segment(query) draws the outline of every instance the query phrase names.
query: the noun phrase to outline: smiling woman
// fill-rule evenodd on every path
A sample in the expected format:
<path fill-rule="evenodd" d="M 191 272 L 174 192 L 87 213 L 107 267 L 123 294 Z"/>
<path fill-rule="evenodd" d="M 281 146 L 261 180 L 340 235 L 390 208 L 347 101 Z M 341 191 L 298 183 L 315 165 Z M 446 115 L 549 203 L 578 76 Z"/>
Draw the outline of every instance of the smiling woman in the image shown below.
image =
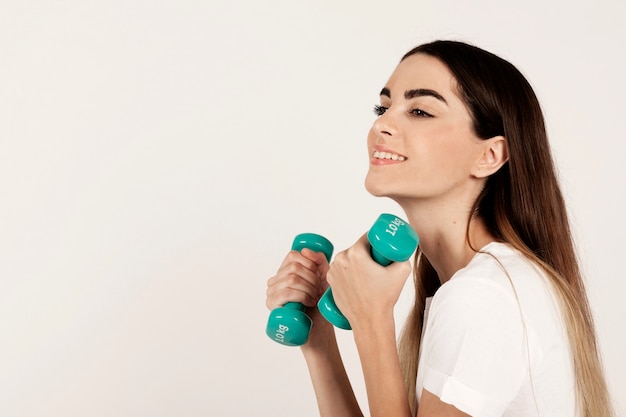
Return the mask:
<path fill-rule="evenodd" d="M 454 78 L 445 65 L 435 58 L 422 54 L 404 58 L 381 92 L 381 104 L 374 109 L 379 117 L 371 129 L 368 138 L 370 153 L 379 152 L 400 153 L 414 161 L 410 164 L 398 165 L 395 170 L 375 168 L 382 164 L 373 161 L 366 180 L 366 187 L 371 194 L 378 196 L 387 196 L 399 199 L 440 194 L 445 200 L 452 198 L 451 204 L 458 204 L 452 187 L 480 187 L 479 181 L 463 182 L 474 161 L 483 152 L 486 145 L 493 151 L 501 154 L 501 164 L 506 160 L 506 148 L 502 135 L 486 141 L 480 140 L 472 130 L 470 117 L 463 102 L 456 92 Z M 482 165 L 480 175 L 487 175 L 486 166 Z M 500 167 L 497 162 L 492 169 Z M 427 201 L 439 203 L 432 199 Z M 388 177 L 394 175 L 393 180 Z"/>
<path fill-rule="evenodd" d="M 512 64 L 486 51 L 461 42 L 437 41 L 417 47 L 405 55 L 381 91 L 376 120 L 367 136 L 370 164 L 365 183 L 371 195 L 389 197 L 401 206 L 421 239 L 414 259 L 415 305 L 396 348 L 394 308 L 410 270 L 409 264 L 399 262 L 383 268 L 370 259 L 367 239 L 362 238 L 328 264 L 323 255 L 309 251 L 289 252 L 275 276 L 268 281 L 267 304 L 271 309 L 289 302 L 300 302 L 308 306 L 315 327 L 303 348 L 322 416 L 361 415 L 340 357 L 333 329 L 314 308 L 315 301 L 330 283 L 337 304 L 352 326 L 366 384 L 371 416 L 555 416 L 606 417 L 613 416 L 596 344 L 594 327 L 572 240 L 565 204 L 558 184 L 540 106 L 530 84 Z"/>

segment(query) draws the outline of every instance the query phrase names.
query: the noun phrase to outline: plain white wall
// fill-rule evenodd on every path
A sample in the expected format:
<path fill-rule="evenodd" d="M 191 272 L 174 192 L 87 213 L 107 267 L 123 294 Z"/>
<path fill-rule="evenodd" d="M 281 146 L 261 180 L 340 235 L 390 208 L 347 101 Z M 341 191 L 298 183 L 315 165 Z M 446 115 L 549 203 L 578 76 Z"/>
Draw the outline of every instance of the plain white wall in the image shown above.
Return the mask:
<path fill-rule="evenodd" d="M 339 250 L 353 243 L 381 211 L 398 211 L 394 204 L 368 196 L 362 185 L 367 166 L 365 139 L 380 89 L 403 53 L 416 44 L 439 37 L 471 41 L 512 61 L 528 76 L 542 102 L 585 272 L 611 389 L 622 410 L 626 408 L 624 317 L 625 274 L 617 268 L 625 253 L 623 208 L 626 173 L 624 162 L 626 43 L 622 0 L 589 2 L 545 1 L 505 2 L 493 0 L 391 1 L 150 1 L 0 1 L 0 414 L 4 417 L 59 416 L 316 416 L 314 396 L 298 349 L 276 345 L 266 337 L 265 281 L 274 273 L 297 232 L 314 231 L 327 235 Z M 360 368 L 350 333 L 341 331 L 340 342 L 359 400 L 366 405 Z M 398 306 L 399 322 L 411 299 L 408 290 Z"/>

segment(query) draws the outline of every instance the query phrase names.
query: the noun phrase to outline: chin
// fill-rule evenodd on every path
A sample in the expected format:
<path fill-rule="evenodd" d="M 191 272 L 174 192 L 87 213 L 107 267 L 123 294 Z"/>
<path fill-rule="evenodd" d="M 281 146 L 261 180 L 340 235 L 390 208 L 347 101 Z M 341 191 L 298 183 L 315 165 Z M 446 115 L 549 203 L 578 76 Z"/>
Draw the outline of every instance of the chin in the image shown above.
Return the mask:
<path fill-rule="evenodd" d="M 383 197 L 388 196 L 388 191 L 384 185 L 379 182 L 373 181 L 368 177 L 366 177 L 365 184 L 365 189 L 372 195 L 376 197 Z"/>

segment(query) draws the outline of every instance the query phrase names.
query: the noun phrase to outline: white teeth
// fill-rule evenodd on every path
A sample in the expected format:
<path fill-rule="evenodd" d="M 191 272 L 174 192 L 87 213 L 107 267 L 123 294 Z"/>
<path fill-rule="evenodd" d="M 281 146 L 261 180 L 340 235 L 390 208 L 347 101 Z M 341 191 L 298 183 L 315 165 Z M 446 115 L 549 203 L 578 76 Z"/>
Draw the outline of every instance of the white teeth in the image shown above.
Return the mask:
<path fill-rule="evenodd" d="M 385 152 L 375 151 L 373 155 L 374 158 L 379 159 L 388 159 L 396 161 L 402 161 L 406 160 L 406 157 L 397 154 L 393 154 L 388 152 Z"/>

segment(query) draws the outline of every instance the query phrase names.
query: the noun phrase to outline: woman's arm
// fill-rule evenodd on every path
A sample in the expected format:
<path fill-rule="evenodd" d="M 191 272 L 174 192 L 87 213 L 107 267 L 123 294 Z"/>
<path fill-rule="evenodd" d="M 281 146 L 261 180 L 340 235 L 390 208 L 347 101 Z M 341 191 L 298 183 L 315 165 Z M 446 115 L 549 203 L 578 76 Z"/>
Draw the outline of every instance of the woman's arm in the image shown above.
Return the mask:
<path fill-rule="evenodd" d="M 411 417 L 408 399 L 402 376 L 397 350 L 393 314 L 389 317 L 378 317 L 372 323 L 365 323 L 353 328 L 354 336 L 360 358 L 367 390 L 369 409 L 372 417 L 384 416 L 389 417 Z"/>
<path fill-rule="evenodd" d="M 411 270 L 409 262 L 394 263 L 386 267 L 381 266 L 371 259 L 369 243 L 365 234 L 355 245 L 337 255 L 328 272 L 328 279 L 333 288 L 333 295 L 338 307 L 350 322 L 360 358 L 367 390 L 371 417 L 410 417 L 410 408 L 403 380 L 397 351 L 394 316 L 394 307 Z"/>
<path fill-rule="evenodd" d="M 276 275 L 268 280 L 266 305 L 271 310 L 282 305 L 289 301 L 298 302 L 310 307 L 307 312 L 313 323 L 308 341 L 301 349 L 307 364 L 317 400 L 321 417 L 349 417 L 362 415 L 344 367 L 338 348 L 333 326 L 322 317 L 316 306 L 317 301 L 327 288 L 326 275 L 329 267 L 324 254 L 304 249 L 300 252 L 291 251 L 281 265 Z"/>
<path fill-rule="evenodd" d="M 410 416 L 409 404 L 404 385 L 396 349 L 393 318 L 381 318 L 369 328 L 362 328 L 354 329 L 354 335 L 361 360 L 365 379 L 371 416 Z M 423 389 L 418 410 L 417 417 L 472 417 L 452 405 L 442 402 L 440 398 L 426 390 Z"/>
<path fill-rule="evenodd" d="M 469 415 L 459 410 L 452 405 L 443 402 L 435 395 L 426 390 L 422 390 L 422 393 L 418 410 L 417 417 L 472 417 Z"/>
<path fill-rule="evenodd" d="M 311 313 L 311 317 L 315 324 L 309 341 L 301 348 L 307 364 L 314 389 L 321 417 L 349 417 L 353 416 L 362 417 L 362 413 L 355 396 L 340 355 L 334 331 L 331 324 L 326 321 L 317 310 Z"/>

